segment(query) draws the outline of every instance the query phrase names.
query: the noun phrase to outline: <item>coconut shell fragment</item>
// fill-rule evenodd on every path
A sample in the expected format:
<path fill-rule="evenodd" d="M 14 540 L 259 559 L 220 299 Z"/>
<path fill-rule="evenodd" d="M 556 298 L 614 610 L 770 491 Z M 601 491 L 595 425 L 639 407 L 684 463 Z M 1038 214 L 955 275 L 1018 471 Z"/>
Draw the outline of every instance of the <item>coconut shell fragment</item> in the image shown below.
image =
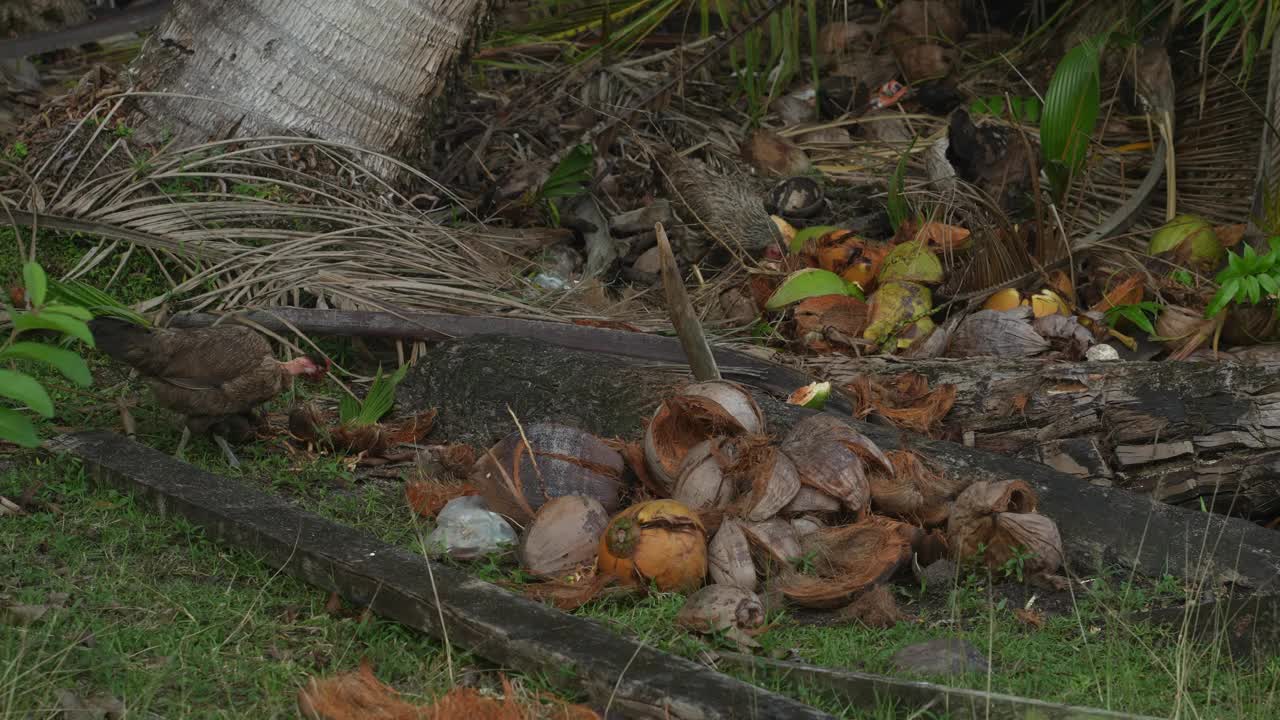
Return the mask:
<path fill-rule="evenodd" d="M 926 528 L 944 525 L 950 514 L 951 502 L 963 486 L 963 481 L 943 473 L 925 462 L 921 456 L 911 451 L 897 450 L 890 453 L 897 472 L 892 475 L 876 468 L 868 476 L 873 508 L 879 512 L 906 520 Z"/>
<path fill-rule="evenodd" d="M 772 518 L 795 498 L 801 486 L 798 470 L 787 455 L 762 440 L 758 440 L 749 446 L 741 449 L 730 471 L 737 481 L 741 496 L 735 504 L 736 511 L 749 522 L 761 522 Z"/>
<path fill-rule="evenodd" d="M 470 479 L 471 484 L 480 489 L 489 508 L 523 525 L 529 524 L 537 510 L 550 499 L 574 494 L 594 498 L 609 512 L 615 512 L 620 505 L 625 464 L 620 454 L 592 435 L 576 428 L 550 423 L 537 423 L 525 427 L 523 435 L 517 430 L 498 443 L 475 464 Z"/>
<path fill-rule="evenodd" d="M 758 588 L 758 578 L 751 552 L 750 546 L 740 521 L 727 517 L 722 523 L 709 544 L 708 552 L 710 577 L 716 584 L 736 586 L 753 591 Z"/>
<path fill-rule="evenodd" d="M 742 524 L 744 533 L 751 544 L 761 552 L 765 559 L 783 567 L 788 567 L 803 555 L 799 539 L 790 523 L 780 518 L 774 518 L 763 522 L 746 522 Z"/>
<path fill-rule="evenodd" d="M 595 560 L 600 537 L 609 521 L 608 513 L 596 499 L 582 496 L 565 496 L 552 499 L 541 507 L 526 533 L 519 552 L 522 567 L 532 574 L 542 577 L 560 577 Z"/>
<path fill-rule="evenodd" d="M 688 598 L 675 619 L 677 625 L 702 633 L 724 632 L 741 645 L 759 646 L 750 636 L 764 625 L 766 617 L 764 605 L 754 592 L 735 586 L 715 584 L 702 588 Z"/>
<path fill-rule="evenodd" d="M 820 491 L 840 500 L 850 511 L 857 512 L 865 507 L 869 498 L 869 489 L 866 476 L 866 464 L 871 463 L 892 474 L 892 463 L 880 448 L 852 427 L 831 415 L 817 414 L 804 419 L 791 429 L 781 445 L 782 451 L 788 455 L 796 466 L 802 484 Z"/>
<path fill-rule="evenodd" d="M 696 512 L 724 509 L 732 502 L 735 496 L 734 484 L 726 474 L 724 465 L 733 461 L 734 445 L 722 438 L 716 438 L 699 443 L 688 452 L 680 467 L 672 498 Z"/>
<path fill-rule="evenodd" d="M 688 385 L 677 394 L 664 401 L 657 409 L 644 434 L 644 448 L 646 464 L 654 477 L 668 492 L 672 491 L 679 477 L 680 467 L 689 451 L 698 444 L 716 437 L 761 434 L 764 429 L 764 415 L 748 391 L 740 385 L 726 381 L 708 381 Z"/>
<path fill-rule="evenodd" d="M 804 607 L 831 608 L 847 604 L 855 595 L 889 578 L 910 561 L 914 545 L 924 533 L 921 529 L 912 525 L 887 518 L 872 516 L 855 524 L 816 531 L 805 536 L 801 544 L 804 557 L 813 559 L 812 574 L 790 571 L 783 574 L 776 588 L 789 600 Z"/>
<path fill-rule="evenodd" d="M 686 507 L 673 500 L 653 500 L 631 506 L 614 517 L 601 537 L 598 552 L 598 569 L 602 574 L 616 578 L 622 585 L 655 585 L 662 592 L 686 592 L 695 590 L 703 584 L 707 571 L 707 545 L 704 527 L 696 515 Z"/>
<path fill-rule="evenodd" d="M 1037 498 L 1031 486 L 1019 480 L 977 482 L 967 488 L 957 497 L 948 522 L 948 541 L 954 553 L 961 559 L 981 557 L 988 567 L 996 568 L 1015 558 L 1020 558 L 1025 572 L 1036 574 L 1055 572 L 1062 565 L 1063 555 L 1061 539 L 1057 528 L 1051 519 L 1037 513 Z"/>
<path fill-rule="evenodd" d="M 1047 350 L 1050 344 L 1031 327 L 1031 310 L 1022 307 L 1007 311 L 983 310 L 968 316 L 962 321 L 951 336 L 946 356 L 956 358 L 991 356 L 1002 357 L 1031 357 Z"/>

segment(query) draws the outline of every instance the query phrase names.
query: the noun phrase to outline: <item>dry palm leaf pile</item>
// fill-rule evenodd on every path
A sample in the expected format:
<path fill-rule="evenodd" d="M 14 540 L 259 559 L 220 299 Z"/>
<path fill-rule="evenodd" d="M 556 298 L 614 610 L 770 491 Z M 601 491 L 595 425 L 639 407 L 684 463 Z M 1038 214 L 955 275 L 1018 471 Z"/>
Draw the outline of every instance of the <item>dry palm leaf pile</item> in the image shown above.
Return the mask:
<path fill-rule="evenodd" d="M 439 503 L 425 509 L 422 499 L 478 491 L 488 507 L 521 528 L 518 553 L 521 568 L 539 581 L 521 587 L 527 593 L 569 611 L 606 595 L 653 591 L 689 595 L 676 622 L 696 632 L 722 632 L 743 646 L 756 646 L 755 636 L 764 631 L 767 612 L 778 604 L 825 609 L 853 607 L 847 614 L 871 623 L 892 624 L 901 618 L 884 586 L 943 559 L 1002 568 L 1015 558 L 1030 581 L 1061 585 L 1062 545 L 1055 523 L 1037 512 L 1036 493 L 1023 481 L 969 483 L 939 471 L 927 459 L 907 450 L 885 453 L 870 440 L 835 417 L 819 413 L 802 420 L 780 439 L 770 434 L 760 409 L 745 388 L 725 380 L 689 384 L 665 399 L 653 415 L 639 444 L 608 443 L 574 427 L 542 423 L 522 427 L 479 456 L 465 485 L 422 480 L 405 486 L 409 504 L 425 515 L 439 510 Z"/>

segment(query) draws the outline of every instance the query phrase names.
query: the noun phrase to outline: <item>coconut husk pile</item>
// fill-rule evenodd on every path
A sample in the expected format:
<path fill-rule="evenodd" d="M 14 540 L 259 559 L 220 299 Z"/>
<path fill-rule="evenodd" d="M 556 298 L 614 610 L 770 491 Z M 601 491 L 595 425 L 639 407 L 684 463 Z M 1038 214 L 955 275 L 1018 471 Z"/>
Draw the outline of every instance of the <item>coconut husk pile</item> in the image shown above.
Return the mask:
<path fill-rule="evenodd" d="M 543 581 L 525 587 L 527 594 L 569 610 L 611 594 L 649 591 L 694 594 L 679 623 L 697 632 L 720 632 L 743 647 L 751 647 L 764 624 L 765 596 L 804 608 L 835 609 L 853 605 L 844 616 L 876 625 L 901 618 L 883 587 L 901 574 L 944 558 L 1007 570 L 1016 562 L 1020 577 L 1032 580 L 1057 573 L 1064 557 L 1055 524 L 1037 511 L 1035 492 L 1023 482 L 971 484 L 939 469 L 924 456 L 906 449 L 885 453 L 873 441 L 830 414 L 812 414 L 779 439 L 769 434 L 763 413 L 745 388 L 720 380 L 688 384 L 663 401 L 651 417 L 640 449 L 624 453 L 587 433 L 564 425 L 536 424 L 518 429 L 481 455 L 468 480 L 493 508 L 523 528 L 518 555 L 523 569 Z M 929 397 L 916 386 L 900 390 L 911 397 Z"/>

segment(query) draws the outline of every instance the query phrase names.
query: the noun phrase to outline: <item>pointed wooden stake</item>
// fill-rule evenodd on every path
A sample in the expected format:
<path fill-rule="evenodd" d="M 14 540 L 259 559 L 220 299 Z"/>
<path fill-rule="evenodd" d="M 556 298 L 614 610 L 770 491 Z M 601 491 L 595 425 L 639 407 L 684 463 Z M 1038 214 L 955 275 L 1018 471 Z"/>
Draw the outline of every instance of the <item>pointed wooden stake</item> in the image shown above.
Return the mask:
<path fill-rule="evenodd" d="M 662 223 L 655 223 L 655 232 L 659 254 L 661 275 L 665 291 L 669 315 L 694 376 L 698 381 L 717 380 L 722 377 L 697 315 L 688 296 L 669 241 Z"/>

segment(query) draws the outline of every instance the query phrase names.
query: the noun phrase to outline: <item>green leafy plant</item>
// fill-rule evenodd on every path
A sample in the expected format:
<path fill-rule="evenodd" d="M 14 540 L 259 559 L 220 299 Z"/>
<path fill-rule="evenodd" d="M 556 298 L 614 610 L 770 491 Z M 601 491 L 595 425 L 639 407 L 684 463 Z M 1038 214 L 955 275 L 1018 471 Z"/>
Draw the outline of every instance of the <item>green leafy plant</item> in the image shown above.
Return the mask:
<path fill-rule="evenodd" d="M 1150 301 L 1138 302 L 1140 303 L 1113 306 L 1105 311 L 1104 320 L 1110 326 L 1114 328 L 1121 318 L 1127 319 L 1139 328 L 1151 335 L 1156 334 L 1153 322 L 1158 315 L 1162 306 L 1158 303 Z"/>
<path fill-rule="evenodd" d="M 1239 36 L 1232 51 L 1232 58 L 1239 54 L 1243 62 L 1237 81 L 1244 82 L 1249 77 L 1258 55 L 1269 47 L 1280 24 L 1280 3 L 1276 0 L 1191 0 L 1184 9 L 1186 26 L 1200 30 L 1206 53 L 1213 49 L 1234 31 L 1239 31 Z"/>
<path fill-rule="evenodd" d="M 1074 175 L 1082 166 L 1087 156 L 1088 145 L 1100 108 L 1100 54 L 1105 44 L 1105 36 L 1096 36 L 1085 41 L 1068 52 L 1059 63 L 1047 89 L 1040 128 L 1041 145 L 1045 172 L 1048 177 L 1055 202 L 1061 203 Z"/>
<path fill-rule="evenodd" d="M 1255 305 L 1265 299 L 1280 294 L 1280 236 L 1269 239 L 1270 251 L 1264 255 L 1258 255 L 1247 242 L 1241 255 L 1228 251 L 1228 266 L 1218 273 L 1214 280 L 1220 285 L 1206 309 L 1206 317 L 1214 317 L 1233 301 L 1241 305 L 1246 301 Z"/>
<path fill-rule="evenodd" d="M 46 389 L 34 378 L 13 368 L 19 361 L 32 362 L 49 366 L 79 386 L 86 387 L 93 381 L 88 367 L 81 356 L 73 351 L 38 342 L 21 339 L 24 334 L 34 331 L 53 331 L 63 336 L 79 340 L 92 347 L 95 343 L 86 323 L 93 316 L 82 307 L 61 303 L 45 302 L 48 298 L 48 280 L 41 266 L 35 262 L 28 262 L 23 267 L 24 292 L 31 309 L 22 309 L 6 304 L 5 308 L 11 325 L 9 336 L 0 347 L 0 396 L 48 419 L 54 415 L 53 403 Z M 26 447 L 37 447 L 40 442 L 32 422 L 19 410 L 0 406 L 0 439 Z"/>
<path fill-rule="evenodd" d="M 349 395 L 342 396 L 339 405 L 339 419 L 342 424 L 355 426 L 375 424 L 390 410 L 394 401 L 394 392 L 396 387 L 408 372 L 408 365 L 403 365 L 394 373 L 388 376 L 383 375 L 380 368 L 376 374 L 373 382 L 364 400 L 360 401 Z"/>
<path fill-rule="evenodd" d="M 1180 269 L 1172 272 L 1170 276 L 1173 280 L 1186 287 L 1195 287 L 1195 282 L 1194 278 L 1190 272 L 1184 269 Z"/>
<path fill-rule="evenodd" d="M 591 144 L 580 144 L 572 149 L 561 161 L 538 190 L 535 200 L 545 204 L 555 224 L 559 224 L 559 214 L 554 200 L 560 198 L 575 197 L 586 191 L 586 186 L 591 180 L 593 152 Z"/>
<path fill-rule="evenodd" d="M 88 310 L 95 316 L 113 316 L 146 327 L 151 325 L 149 321 L 109 294 L 91 285 L 75 280 L 64 282 L 53 279 L 48 279 L 48 289 L 50 298 L 57 300 L 68 305 L 80 306 Z"/>
<path fill-rule="evenodd" d="M 972 115 L 984 115 L 1000 117 L 1008 115 L 1021 122 L 1032 124 L 1039 123 L 1043 113 L 1043 104 L 1039 98 L 1033 97 L 1017 97 L 989 96 L 977 98 L 970 104 L 969 110 Z"/>

